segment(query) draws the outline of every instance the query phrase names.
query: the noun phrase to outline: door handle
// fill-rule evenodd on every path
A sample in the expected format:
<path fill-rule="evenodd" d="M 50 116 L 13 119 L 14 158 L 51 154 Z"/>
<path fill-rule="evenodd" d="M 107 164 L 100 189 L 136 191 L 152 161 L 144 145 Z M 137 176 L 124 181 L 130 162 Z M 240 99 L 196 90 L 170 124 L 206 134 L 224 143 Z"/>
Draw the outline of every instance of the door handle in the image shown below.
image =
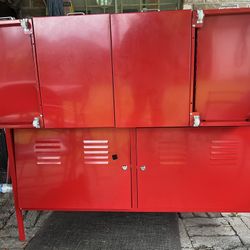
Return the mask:
<path fill-rule="evenodd" d="M 0 21 L 3 20 L 15 20 L 15 18 L 11 16 L 7 16 L 5 17 L 0 17 Z"/>

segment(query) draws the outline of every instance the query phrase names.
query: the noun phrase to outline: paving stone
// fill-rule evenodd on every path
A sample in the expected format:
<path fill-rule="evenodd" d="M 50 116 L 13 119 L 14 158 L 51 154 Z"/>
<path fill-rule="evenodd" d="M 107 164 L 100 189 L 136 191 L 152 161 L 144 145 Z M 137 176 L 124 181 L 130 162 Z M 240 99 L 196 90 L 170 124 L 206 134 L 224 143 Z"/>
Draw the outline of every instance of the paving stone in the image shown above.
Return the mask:
<path fill-rule="evenodd" d="M 36 224 L 34 225 L 37 227 L 41 227 L 48 218 L 52 213 L 51 211 L 45 211 L 41 212 L 38 219 Z"/>
<path fill-rule="evenodd" d="M 250 218 L 250 213 L 238 213 L 237 216 L 242 217 L 246 217 Z"/>
<path fill-rule="evenodd" d="M 213 213 L 209 212 L 207 213 L 209 217 L 214 218 L 218 218 L 222 217 L 221 213 L 215 212 Z"/>
<path fill-rule="evenodd" d="M 250 230 L 241 219 L 242 218 L 236 217 L 228 217 L 227 219 L 230 224 L 234 229 L 244 244 L 245 245 L 250 246 Z"/>
<path fill-rule="evenodd" d="M 10 211 L 8 212 L 13 213 L 15 210 L 14 205 L 12 201 L 13 200 L 8 200 L 1 208 L 1 211 Z M 9 198 L 11 199 L 11 197 Z"/>
<path fill-rule="evenodd" d="M 0 197 L 0 207 L 3 207 L 8 200 L 8 196 L 9 198 L 8 194 L 2 194 L 1 192 Z"/>
<path fill-rule="evenodd" d="M 29 211 L 26 215 L 25 217 L 24 224 L 26 228 L 30 228 L 34 226 L 36 223 L 39 217 L 40 213 L 39 211 Z"/>
<path fill-rule="evenodd" d="M 212 226 L 194 227 L 188 227 L 187 231 L 189 236 L 216 236 L 231 235 L 235 235 L 235 233 L 233 229 L 229 226 L 224 226 L 224 225 L 222 226 Z"/>
<path fill-rule="evenodd" d="M 207 213 L 200 213 L 197 212 L 193 213 L 194 217 L 208 218 L 206 217 L 208 217 Z"/>
<path fill-rule="evenodd" d="M 241 220 L 245 223 L 248 228 L 250 229 L 250 217 L 247 217 L 241 216 Z M 250 236 L 249 235 L 249 237 L 250 237 Z"/>
<path fill-rule="evenodd" d="M 181 219 L 178 220 L 179 228 L 180 237 L 181 245 L 182 249 L 192 249 L 192 244 L 190 239 L 187 233 L 183 223 Z"/>
<path fill-rule="evenodd" d="M 188 227 L 199 226 L 213 226 L 228 225 L 228 223 L 226 219 L 224 218 L 186 218 L 188 219 L 183 219 L 184 225 Z"/>
<path fill-rule="evenodd" d="M 4 238 L 5 236 L 5 238 L 9 237 L 18 238 L 18 231 L 16 227 L 5 227 L 4 229 L 0 230 L 0 238 Z"/>
<path fill-rule="evenodd" d="M 40 227 L 33 227 L 35 228 L 30 228 L 27 230 L 26 231 L 26 240 L 29 241 L 31 240 L 40 229 Z"/>
<path fill-rule="evenodd" d="M 5 221 L 1 220 L 0 221 L 0 231 L 5 225 Z"/>
<path fill-rule="evenodd" d="M 0 229 L 1 229 L 5 226 L 11 215 L 10 216 L 9 212 L 5 211 L 0 211 Z"/>
<path fill-rule="evenodd" d="M 236 247 L 238 248 L 233 248 L 233 250 L 249 250 L 249 248 L 245 247 Z"/>
<path fill-rule="evenodd" d="M 213 237 L 203 236 L 205 237 L 198 236 L 194 236 L 196 237 L 192 237 L 192 243 L 195 249 L 223 249 L 223 250 L 236 248 L 237 247 L 242 247 L 242 244 L 240 240 L 237 236 L 221 236 Z"/>
<path fill-rule="evenodd" d="M 13 213 L 10 217 L 5 227 L 16 227 L 17 226 L 16 217 L 15 213 Z"/>
<path fill-rule="evenodd" d="M 193 213 L 189 213 L 188 212 L 184 213 L 180 213 L 180 217 L 183 218 L 193 218 L 194 217 Z"/>
<path fill-rule="evenodd" d="M 8 219 L 11 215 L 12 214 L 8 211 L 3 210 L 5 211 L 0 211 L 0 220 L 8 220 Z"/>
<path fill-rule="evenodd" d="M 25 242 L 20 241 L 14 238 L 0 238 L 0 249 L 9 250 L 15 250 L 13 249 L 19 250 L 24 249 L 24 248 L 27 243 Z"/>
<path fill-rule="evenodd" d="M 220 214 L 224 217 L 233 217 L 237 216 L 237 213 L 222 213 Z"/>

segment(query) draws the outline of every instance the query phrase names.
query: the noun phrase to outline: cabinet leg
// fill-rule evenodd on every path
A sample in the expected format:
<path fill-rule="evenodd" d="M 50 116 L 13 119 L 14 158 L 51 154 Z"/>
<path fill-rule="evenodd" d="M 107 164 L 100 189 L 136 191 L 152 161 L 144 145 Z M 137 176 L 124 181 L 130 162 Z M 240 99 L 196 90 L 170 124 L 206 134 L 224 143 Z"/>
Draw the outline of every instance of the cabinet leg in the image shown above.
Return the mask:
<path fill-rule="evenodd" d="M 16 208 L 16 215 L 18 228 L 19 238 L 22 242 L 23 241 L 26 239 L 25 235 L 24 224 L 23 219 L 22 210 L 18 208 Z"/>
<path fill-rule="evenodd" d="M 23 241 L 24 239 L 25 241 L 25 233 L 23 220 L 22 211 L 19 206 L 18 197 L 17 183 L 16 170 L 15 160 L 14 151 L 14 146 L 12 130 L 10 129 L 5 129 L 6 136 L 6 140 L 8 155 L 8 161 L 9 173 L 11 178 L 12 184 L 13 193 L 15 208 L 16 215 L 18 228 L 19 235 L 19 239 Z"/>

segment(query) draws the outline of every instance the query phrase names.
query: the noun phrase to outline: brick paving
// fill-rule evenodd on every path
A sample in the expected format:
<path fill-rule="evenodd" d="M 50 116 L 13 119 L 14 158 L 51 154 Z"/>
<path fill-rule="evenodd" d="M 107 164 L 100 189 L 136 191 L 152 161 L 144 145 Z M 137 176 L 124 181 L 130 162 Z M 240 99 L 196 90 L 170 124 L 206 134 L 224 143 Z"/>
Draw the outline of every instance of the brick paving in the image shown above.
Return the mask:
<path fill-rule="evenodd" d="M 179 225 L 181 244 L 183 250 L 224 250 L 228 249 L 241 250 L 250 250 L 250 213 L 179 213 Z M 0 194 L 0 250 L 15 250 L 24 249 L 27 244 L 46 221 L 51 213 L 46 211 L 42 212 L 33 211 L 25 212 L 24 217 L 27 241 L 21 243 L 18 239 L 18 234 L 12 196 L 11 194 Z"/>
<path fill-rule="evenodd" d="M 192 250 L 196 249 L 203 250 L 207 249 L 216 250 L 234 249 L 237 250 L 250 250 L 250 213 L 179 213 L 179 225 L 181 244 L 183 250 Z"/>
<path fill-rule="evenodd" d="M 22 242 L 18 240 L 18 233 L 16 220 L 15 211 L 13 203 L 13 199 L 11 194 L 0 194 L 0 250 L 17 250 L 24 249 L 28 242 L 33 238 L 37 231 L 38 231 L 49 216 L 50 212 L 45 211 L 45 212 L 30 211 L 24 213 L 24 219 L 26 235 L 26 241 Z"/>

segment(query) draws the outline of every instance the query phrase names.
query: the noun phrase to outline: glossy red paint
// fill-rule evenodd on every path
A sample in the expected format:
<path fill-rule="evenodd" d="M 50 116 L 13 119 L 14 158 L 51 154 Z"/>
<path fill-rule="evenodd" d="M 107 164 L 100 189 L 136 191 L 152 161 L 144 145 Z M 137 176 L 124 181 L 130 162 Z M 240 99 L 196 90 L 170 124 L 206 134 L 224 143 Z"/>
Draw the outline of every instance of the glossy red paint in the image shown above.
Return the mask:
<path fill-rule="evenodd" d="M 240 124 L 249 125 L 250 113 L 250 88 L 249 81 L 250 49 L 250 35 L 249 31 L 250 14 L 249 10 L 218 10 L 216 11 L 205 11 L 205 15 L 203 25 L 197 31 L 197 57 L 195 105 L 195 111 L 199 112 L 204 125 L 210 122 L 219 126 L 233 125 L 235 121 L 236 126 Z"/>
<path fill-rule="evenodd" d="M 138 129 L 137 139 L 138 153 L 138 208 L 155 211 L 159 210 L 163 211 L 250 211 L 250 200 L 245 198 L 245 190 L 250 189 L 250 184 L 249 180 L 250 172 L 250 127 L 230 127 L 212 128 L 198 128 Z M 146 166 L 145 172 L 140 170 L 140 166 Z"/>
<path fill-rule="evenodd" d="M 9 129 L 5 129 L 6 142 L 7 146 L 8 156 L 8 165 L 11 178 L 11 180 L 13 192 L 14 203 L 16 216 L 18 228 L 19 238 L 21 240 L 25 240 L 25 232 L 23 218 L 22 211 L 20 207 L 19 202 L 17 186 L 16 166 L 14 151 L 13 132 L 13 130 Z"/>
<path fill-rule="evenodd" d="M 248 25 L 250 18 L 250 10 L 205 10 L 204 22 L 192 28 L 192 22 L 196 22 L 196 12 L 186 11 L 123 14 L 109 15 L 39 18 L 34 19 L 35 41 L 32 35 L 25 35 L 18 21 L 0 22 L 0 45 L 5 49 L 0 51 L 2 58 L 0 80 L 0 127 L 30 127 L 34 116 L 40 116 L 38 77 L 36 73 L 36 64 L 39 70 L 41 97 L 45 118 L 45 129 L 14 129 L 14 144 L 11 130 L 6 130 L 11 173 L 20 238 L 25 239 L 21 210 L 34 210 L 131 211 L 163 212 L 206 211 L 250 212 L 250 200 L 245 196 L 250 187 L 250 125 L 250 90 L 249 79 L 250 51 Z M 201 116 L 201 128 L 191 128 L 194 114 Z M 111 52 L 111 35 L 113 48 Z M 34 54 L 34 41 L 36 49 Z"/>
<path fill-rule="evenodd" d="M 131 208 L 130 151 L 130 137 L 129 130 L 123 129 L 78 129 L 28 130 L 15 130 L 15 142 L 16 162 L 18 186 L 19 204 L 22 209 L 50 209 L 54 210 L 63 209 L 67 210 L 74 209 L 82 210 L 87 209 L 127 209 Z"/>
<path fill-rule="evenodd" d="M 24 34 L 24 32 L 20 25 L 20 21 L 1 21 L 0 24 L 0 67 L 1 71 L 0 78 L 0 127 L 32 127 L 32 124 L 34 117 L 40 117 L 41 112 L 39 102 L 39 89 L 37 80 L 31 39 L 31 35 Z"/>
<path fill-rule="evenodd" d="M 34 26 L 36 47 L 40 81 L 42 99 L 45 123 L 45 128 L 57 128 L 98 127 L 110 127 L 114 126 L 113 94 L 112 77 L 111 54 L 110 21 L 109 15 L 90 15 L 86 16 L 54 17 L 33 18 Z"/>
<path fill-rule="evenodd" d="M 245 198 L 245 190 L 250 188 L 249 180 L 250 170 L 249 164 L 250 158 L 250 127 L 229 127 L 211 128 L 151 128 L 137 129 L 137 141 L 130 140 L 136 133 L 125 129 L 107 129 L 27 130 L 15 130 L 15 146 L 19 204 L 22 209 L 82 210 L 159 211 L 250 211 L 250 201 Z M 133 152 L 137 152 L 137 171 L 131 172 L 130 168 L 134 169 L 136 160 L 132 160 L 132 167 L 130 156 Z M 128 169 L 124 171 L 121 166 L 127 165 Z M 88 151 L 99 151 L 92 154 Z M 140 167 L 145 166 L 144 172 Z"/>
<path fill-rule="evenodd" d="M 192 11 L 164 11 L 162 12 L 120 14 L 111 16 L 112 43 L 113 57 L 115 98 L 116 123 L 117 127 L 177 126 L 187 126 L 189 122 L 190 86 L 191 69 L 190 65 L 191 59 L 191 23 Z"/>

